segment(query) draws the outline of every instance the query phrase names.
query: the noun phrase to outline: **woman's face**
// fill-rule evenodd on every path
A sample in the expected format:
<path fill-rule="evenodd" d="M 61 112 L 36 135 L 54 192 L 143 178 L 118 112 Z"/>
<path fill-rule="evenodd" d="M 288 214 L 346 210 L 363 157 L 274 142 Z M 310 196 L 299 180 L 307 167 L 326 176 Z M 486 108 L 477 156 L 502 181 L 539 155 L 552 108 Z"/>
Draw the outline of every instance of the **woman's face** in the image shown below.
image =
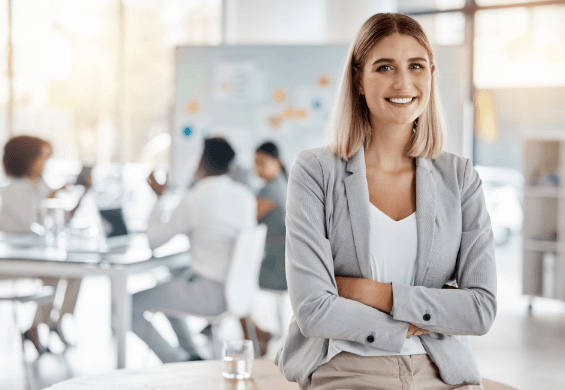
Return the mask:
<path fill-rule="evenodd" d="M 281 166 L 278 159 L 274 158 L 267 154 L 262 152 L 255 152 L 255 167 L 257 174 L 261 179 L 268 180 L 272 180 L 280 174 L 281 170 Z"/>
<path fill-rule="evenodd" d="M 30 171 L 28 175 L 31 179 L 36 179 L 42 176 L 45 165 L 47 161 L 51 156 L 52 150 L 51 146 L 45 143 L 41 148 L 41 153 L 39 157 L 33 162 L 30 168 Z"/>
<path fill-rule="evenodd" d="M 363 66 L 360 89 L 360 93 L 364 95 L 370 112 L 371 123 L 374 128 L 385 127 L 392 125 L 410 124 L 421 115 L 426 108 L 429 100 L 431 89 L 431 76 L 435 67 L 431 64 L 426 50 L 414 37 L 403 34 L 395 33 L 382 39 L 371 49 Z"/>

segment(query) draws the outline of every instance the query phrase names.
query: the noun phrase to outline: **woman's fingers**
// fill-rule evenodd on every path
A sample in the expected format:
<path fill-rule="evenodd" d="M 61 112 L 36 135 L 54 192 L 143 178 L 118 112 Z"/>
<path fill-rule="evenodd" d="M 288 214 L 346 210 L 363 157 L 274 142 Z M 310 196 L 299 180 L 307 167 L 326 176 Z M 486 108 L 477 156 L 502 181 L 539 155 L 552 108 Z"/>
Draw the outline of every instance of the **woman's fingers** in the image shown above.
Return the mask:
<path fill-rule="evenodd" d="M 418 328 L 414 325 L 413 324 L 409 324 L 409 327 L 407 333 L 406 338 L 409 338 L 413 336 L 415 332 Z"/>
<path fill-rule="evenodd" d="M 406 337 L 409 338 L 413 336 L 420 336 L 420 335 L 433 333 L 433 331 L 422 329 L 412 324 L 409 324 L 409 326 Z"/>

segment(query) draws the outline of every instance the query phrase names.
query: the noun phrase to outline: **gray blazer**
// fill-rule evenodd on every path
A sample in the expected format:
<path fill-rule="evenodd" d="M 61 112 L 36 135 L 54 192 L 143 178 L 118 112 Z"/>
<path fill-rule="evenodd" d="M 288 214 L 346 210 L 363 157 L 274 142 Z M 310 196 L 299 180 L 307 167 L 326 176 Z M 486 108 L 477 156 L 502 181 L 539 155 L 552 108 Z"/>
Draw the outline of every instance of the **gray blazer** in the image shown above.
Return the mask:
<path fill-rule="evenodd" d="M 327 355 L 329 338 L 347 340 L 392 352 L 399 352 L 405 339 L 409 323 L 436 332 L 428 335 L 419 336 L 429 356 L 439 368 L 441 378 L 448 384 L 481 383 L 481 377 L 465 335 L 483 335 L 488 331 L 496 315 L 496 274 L 492 230 L 484 199 L 481 181 L 469 160 L 445 152 L 435 159 L 418 158 L 416 176 L 417 259 L 414 286 L 393 283 L 393 311 L 390 315 L 352 300 L 339 297 L 334 276 L 370 278 L 369 245 L 370 230 L 369 215 L 369 197 L 363 148 L 346 163 L 325 147 L 301 152 L 290 173 L 287 202 L 286 271 L 290 297 L 294 315 L 285 340 L 274 361 L 288 380 L 297 381 L 302 388 L 307 388 L 311 376 Z M 441 287 L 453 278 L 457 282 L 458 290 L 446 290 Z"/>

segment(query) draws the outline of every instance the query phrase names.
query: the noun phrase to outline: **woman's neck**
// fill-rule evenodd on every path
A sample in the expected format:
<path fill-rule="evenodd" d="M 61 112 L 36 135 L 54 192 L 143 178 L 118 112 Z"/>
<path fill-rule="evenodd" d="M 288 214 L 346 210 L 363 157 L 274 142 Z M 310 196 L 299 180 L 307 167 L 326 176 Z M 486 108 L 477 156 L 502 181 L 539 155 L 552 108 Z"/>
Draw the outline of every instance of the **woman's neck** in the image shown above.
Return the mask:
<path fill-rule="evenodd" d="M 39 182 L 41 177 L 41 175 L 39 174 L 30 174 L 24 177 L 30 180 L 35 183 Z"/>
<path fill-rule="evenodd" d="M 365 158 L 367 167 L 371 166 L 389 172 L 401 171 L 412 167 L 413 161 L 413 157 L 407 156 L 407 151 L 412 133 L 411 125 L 396 125 L 398 126 L 379 127 L 374 125 L 369 146 L 365 151 Z"/>

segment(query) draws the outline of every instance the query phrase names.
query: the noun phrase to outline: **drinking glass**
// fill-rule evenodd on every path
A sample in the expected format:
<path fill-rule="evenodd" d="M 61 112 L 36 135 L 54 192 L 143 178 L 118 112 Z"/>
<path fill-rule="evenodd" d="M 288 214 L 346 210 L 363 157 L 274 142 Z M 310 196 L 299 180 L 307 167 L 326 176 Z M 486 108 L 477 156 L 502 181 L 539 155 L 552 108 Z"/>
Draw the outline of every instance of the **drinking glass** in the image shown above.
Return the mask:
<path fill-rule="evenodd" d="M 254 351 L 253 342 L 250 340 L 232 340 L 223 342 L 222 355 L 223 364 L 222 377 L 230 379 L 245 379 L 251 377 L 254 357 Z"/>
<path fill-rule="evenodd" d="M 44 199 L 40 205 L 40 210 L 41 224 L 44 229 L 44 236 L 45 244 L 49 246 L 57 246 L 61 244 L 59 241 L 61 240 L 65 221 L 64 210 L 56 199 Z"/>

